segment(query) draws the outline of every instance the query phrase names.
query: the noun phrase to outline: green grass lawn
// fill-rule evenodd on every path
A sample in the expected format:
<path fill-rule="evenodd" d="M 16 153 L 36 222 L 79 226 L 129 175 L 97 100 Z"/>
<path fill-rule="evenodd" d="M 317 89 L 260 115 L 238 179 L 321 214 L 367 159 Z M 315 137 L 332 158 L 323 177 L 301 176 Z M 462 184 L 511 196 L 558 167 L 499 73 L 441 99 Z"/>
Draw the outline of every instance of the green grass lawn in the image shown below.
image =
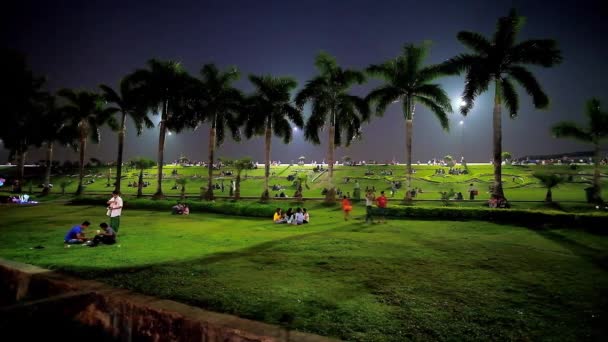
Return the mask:
<path fill-rule="evenodd" d="M 273 225 L 269 220 L 194 213 L 188 217 L 172 216 L 164 212 L 126 210 L 122 219 L 119 243 L 113 246 L 63 248 L 62 238 L 69 227 L 85 219 L 97 224 L 106 218 L 104 208 L 46 204 L 38 207 L 0 207 L 0 257 L 30 263 L 103 281 L 115 286 L 271 323 L 284 323 L 295 329 L 356 341 L 457 340 L 602 340 L 608 332 L 608 238 L 574 230 L 551 230 L 535 231 L 520 227 L 482 222 L 467 222 L 392 220 L 385 224 L 366 225 L 360 219 L 364 210 L 356 205 L 353 221 L 344 222 L 340 211 L 316 206 L 311 208 L 311 224 L 304 226 Z M 41 244 L 45 249 L 30 249 Z"/>

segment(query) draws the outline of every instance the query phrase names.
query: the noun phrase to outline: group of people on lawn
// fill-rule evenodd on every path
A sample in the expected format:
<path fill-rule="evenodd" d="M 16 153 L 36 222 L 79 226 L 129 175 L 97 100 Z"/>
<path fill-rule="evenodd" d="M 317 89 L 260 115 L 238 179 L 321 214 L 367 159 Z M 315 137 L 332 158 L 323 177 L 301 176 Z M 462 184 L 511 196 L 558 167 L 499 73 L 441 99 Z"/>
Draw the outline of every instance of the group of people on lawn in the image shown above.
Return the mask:
<path fill-rule="evenodd" d="M 386 210 L 388 202 L 388 198 L 386 196 L 384 191 L 380 191 L 380 196 L 376 197 L 375 193 L 372 189 L 368 189 L 365 195 L 366 209 L 366 213 L 365 222 L 373 223 L 373 212 L 374 214 L 373 206 L 375 202 L 377 209 L 377 216 L 381 219 L 377 222 L 386 222 L 385 215 L 386 217 Z M 344 220 L 348 221 L 351 212 L 353 208 L 352 204 L 350 200 L 347 196 L 343 196 L 341 204 L 344 215 Z"/>
<path fill-rule="evenodd" d="M 91 239 L 86 237 L 86 230 L 90 227 L 91 223 L 89 221 L 85 221 L 71 228 L 65 236 L 64 241 L 65 246 L 68 247 L 74 244 L 83 244 L 92 247 L 98 246 L 100 244 L 105 244 L 110 245 L 116 243 L 116 238 L 120 225 L 120 218 L 123 206 L 123 201 L 118 191 L 114 191 L 111 198 L 107 202 L 107 210 L 106 214 L 110 217 L 110 222 L 109 226 L 106 222 L 99 223 L 100 230 L 97 230 L 96 235 Z"/>
<path fill-rule="evenodd" d="M 309 224 L 310 216 L 306 208 L 301 208 L 297 207 L 295 211 L 291 208 L 284 212 L 281 208 L 277 208 L 273 216 L 273 222 L 277 224 L 291 224 L 296 225 Z"/>

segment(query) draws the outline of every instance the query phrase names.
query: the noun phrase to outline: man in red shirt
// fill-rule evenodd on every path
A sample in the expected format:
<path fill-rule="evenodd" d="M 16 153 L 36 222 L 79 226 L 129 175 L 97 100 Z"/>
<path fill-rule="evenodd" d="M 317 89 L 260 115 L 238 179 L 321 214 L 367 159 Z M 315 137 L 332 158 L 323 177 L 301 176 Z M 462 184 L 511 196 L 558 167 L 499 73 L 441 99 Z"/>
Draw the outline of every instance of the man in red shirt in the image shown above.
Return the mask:
<path fill-rule="evenodd" d="M 386 222 L 385 216 L 386 214 L 386 209 L 388 200 L 385 194 L 382 190 L 380 196 L 376 199 L 378 210 L 378 215 L 380 218 L 380 222 Z"/>

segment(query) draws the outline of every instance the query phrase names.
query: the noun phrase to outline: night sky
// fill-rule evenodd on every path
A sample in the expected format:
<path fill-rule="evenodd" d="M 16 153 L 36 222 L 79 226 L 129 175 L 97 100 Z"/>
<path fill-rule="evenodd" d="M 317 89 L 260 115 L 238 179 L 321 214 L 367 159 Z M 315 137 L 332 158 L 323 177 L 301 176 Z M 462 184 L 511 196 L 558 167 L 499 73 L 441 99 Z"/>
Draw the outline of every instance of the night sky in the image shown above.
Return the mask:
<path fill-rule="evenodd" d="M 191 74 L 196 75 L 203 64 L 212 62 L 222 67 L 236 65 L 246 77 L 249 73 L 296 77 L 300 86 L 317 73 L 312 62 L 316 54 L 322 49 L 335 56 L 341 66 L 360 69 L 396 56 L 405 43 L 431 40 L 433 44 L 429 61 L 436 64 L 465 50 L 455 37 L 459 30 L 476 31 L 488 36 L 494 32 L 496 20 L 513 6 L 528 19 L 519 39 L 552 38 L 558 41 L 564 57 L 562 64 L 550 69 L 532 68 L 551 100 L 550 110 L 534 111 L 529 97 L 519 88 L 521 107 L 517 120 L 503 119 L 503 148 L 516 156 L 589 150 L 587 146 L 566 140 L 553 139 L 548 131 L 551 125 L 563 119 L 583 120 L 583 103 L 592 96 L 598 97 L 608 106 L 606 87 L 608 53 L 606 17 L 598 1 L 366 1 L 352 0 L 262 1 L 29 1 L 21 0 L 2 10 L 2 39 L 8 46 L 26 53 L 34 71 L 47 76 L 51 91 L 66 87 L 95 90 L 100 82 L 115 86 L 123 76 L 144 65 L 149 58 L 180 60 Z M 451 117 L 451 133 L 443 132 L 434 116 L 418 105 L 414 121 L 413 161 L 448 155 L 460 156 L 462 149 L 468 161 L 489 162 L 491 154 L 491 99 L 490 92 L 481 97 L 467 118 L 455 112 Z M 399 105 L 392 105 L 384 116 L 363 127 L 363 139 L 350 147 L 337 149 L 336 156 L 349 155 L 355 159 L 405 160 L 405 125 Z M 168 136 L 164 160 L 173 161 L 182 153 L 194 160 L 207 160 L 208 127 L 204 126 L 197 131 Z M 326 144 L 314 146 L 303 140 L 302 132 L 297 132 L 290 146 L 273 139 L 272 159 L 284 161 L 294 160 L 301 155 L 320 161 L 326 154 Z M 137 139 L 131 124 L 124 157 L 145 156 L 156 158 L 158 130 L 149 130 Z M 249 156 L 263 162 L 263 140 L 259 138 L 249 142 L 235 143 L 228 140 L 215 155 L 232 157 Z M 115 158 L 117 139 L 115 133 L 104 130 L 101 145 L 90 145 L 88 156 L 108 161 Z M 440 80 L 457 108 L 464 81 L 459 76 Z M 354 94 L 363 95 L 378 82 L 373 81 L 364 86 L 354 88 Z M 77 154 L 64 149 L 55 158 L 77 160 Z M 251 87 L 245 77 L 236 85 L 249 92 Z M 44 155 L 38 151 L 30 155 L 29 161 L 41 159 Z M 0 149 L 0 162 L 6 161 L 7 151 Z M 464 129 L 458 123 L 464 119 Z"/>

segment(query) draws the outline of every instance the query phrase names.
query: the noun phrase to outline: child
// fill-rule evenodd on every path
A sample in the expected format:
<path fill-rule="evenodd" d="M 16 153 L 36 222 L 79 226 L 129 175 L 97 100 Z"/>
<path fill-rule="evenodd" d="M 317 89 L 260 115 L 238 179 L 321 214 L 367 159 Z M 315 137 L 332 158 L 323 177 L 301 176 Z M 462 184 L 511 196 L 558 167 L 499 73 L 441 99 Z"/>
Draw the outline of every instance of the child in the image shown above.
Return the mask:
<path fill-rule="evenodd" d="M 294 219 L 291 224 L 300 225 L 304 223 L 304 214 L 302 213 L 302 209 L 298 207 L 294 216 Z"/>
<path fill-rule="evenodd" d="M 282 210 L 281 208 L 277 208 L 273 216 L 273 222 L 278 224 L 279 223 L 284 223 L 282 219 L 283 219 Z"/>
<path fill-rule="evenodd" d="M 291 224 L 294 218 L 294 212 L 292 208 L 289 208 L 286 213 L 285 216 L 285 221 L 287 224 Z"/>
<path fill-rule="evenodd" d="M 344 220 L 347 221 L 348 221 L 349 216 L 351 211 L 352 211 L 352 207 L 351 203 L 347 197 L 348 196 L 343 196 L 342 203 L 342 209 L 344 213 Z"/>
<path fill-rule="evenodd" d="M 309 214 L 306 208 L 303 208 L 303 215 L 304 217 L 303 224 L 308 224 L 309 222 Z"/>

